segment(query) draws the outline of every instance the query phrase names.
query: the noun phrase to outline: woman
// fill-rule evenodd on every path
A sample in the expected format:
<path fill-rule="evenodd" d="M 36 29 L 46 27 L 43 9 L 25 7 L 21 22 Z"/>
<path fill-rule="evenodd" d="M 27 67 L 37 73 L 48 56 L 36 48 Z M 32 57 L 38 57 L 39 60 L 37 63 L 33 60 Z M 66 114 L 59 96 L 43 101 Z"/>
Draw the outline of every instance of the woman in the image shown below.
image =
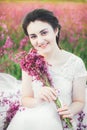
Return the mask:
<path fill-rule="evenodd" d="M 17 113 L 10 124 L 7 130 L 57 130 L 57 129 L 61 130 L 66 129 L 64 130 L 69 130 L 69 128 L 65 128 L 64 124 L 62 119 L 66 117 L 70 119 L 73 125 L 74 130 L 76 130 L 77 129 L 76 124 L 76 117 L 75 115 L 80 112 L 83 108 L 85 103 L 85 89 L 87 77 L 87 73 L 83 62 L 80 58 L 60 48 L 58 40 L 59 40 L 60 28 L 59 22 L 57 18 L 53 15 L 53 13 L 47 10 L 43 9 L 37 9 L 27 14 L 23 22 L 23 28 L 26 35 L 29 36 L 29 39 L 32 45 L 37 51 L 40 55 L 44 56 L 45 60 L 51 65 L 49 68 L 55 88 L 44 86 L 43 88 L 39 81 L 32 80 L 32 77 L 29 75 L 24 71 L 22 71 L 22 103 L 25 108 L 27 108 L 23 111 Z M 62 107 L 57 109 L 55 104 L 54 101 L 56 100 L 57 96 L 59 97 L 62 103 Z"/>

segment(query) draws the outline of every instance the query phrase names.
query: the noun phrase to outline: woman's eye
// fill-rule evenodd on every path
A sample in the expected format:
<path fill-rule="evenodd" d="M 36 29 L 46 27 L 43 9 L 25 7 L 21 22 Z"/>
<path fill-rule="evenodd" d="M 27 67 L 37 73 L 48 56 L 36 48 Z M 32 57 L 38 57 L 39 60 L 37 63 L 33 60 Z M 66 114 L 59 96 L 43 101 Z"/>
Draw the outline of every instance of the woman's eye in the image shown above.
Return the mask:
<path fill-rule="evenodd" d="M 35 36 L 30 36 L 31 39 L 35 39 L 37 37 Z"/>
<path fill-rule="evenodd" d="M 45 35 L 49 32 L 45 31 L 41 33 L 43 34 L 41 35 Z"/>

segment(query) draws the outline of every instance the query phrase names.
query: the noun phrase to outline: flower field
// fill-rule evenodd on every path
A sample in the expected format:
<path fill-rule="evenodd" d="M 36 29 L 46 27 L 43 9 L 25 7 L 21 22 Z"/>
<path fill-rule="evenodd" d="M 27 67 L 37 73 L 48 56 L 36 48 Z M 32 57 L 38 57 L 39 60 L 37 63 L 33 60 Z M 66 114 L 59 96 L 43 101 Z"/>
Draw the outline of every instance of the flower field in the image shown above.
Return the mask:
<path fill-rule="evenodd" d="M 14 54 L 24 50 L 28 51 L 30 49 L 31 45 L 29 42 L 28 37 L 25 36 L 21 27 L 22 21 L 26 13 L 34 9 L 39 8 L 43 8 L 48 9 L 54 12 L 54 14 L 58 17 L 60 25 L 62 26 L 60 38 L 60 43 L 61 47 L 81 57 L 85 63 L 85 64 L 87 68 L 87 4 L 85 3 L 77 3 L 71 2 L 65 3 L 67 2 L 62 3 L 44 2 L 0 2 L 0 72 L 4 72 L 9 73 L 19 79 L 21 78 L 21 71 L 20 66 L 16 63 L 14 61 Z"/>

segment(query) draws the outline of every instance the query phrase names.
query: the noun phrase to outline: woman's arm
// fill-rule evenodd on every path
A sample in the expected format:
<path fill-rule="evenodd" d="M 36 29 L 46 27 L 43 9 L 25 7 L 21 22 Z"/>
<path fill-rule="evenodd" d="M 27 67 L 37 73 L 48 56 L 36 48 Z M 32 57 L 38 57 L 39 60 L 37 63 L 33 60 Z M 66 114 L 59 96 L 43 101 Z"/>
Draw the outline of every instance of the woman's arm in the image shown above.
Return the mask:
<path fill-rule="evenodd" d="M 72 98 L 72 102 L 70 106 L 65 105 L 63 106 L 61 107 L 63 108 L 59 108 L 58 111 L 59 115 L 63 117 L 61 118 L 66 118 L 67 117 L 71 119 L 73 119 L 73 116 L 78 113 L 83 109 L 85 102 L 85 94 L 86 82 L 86 78 L 82 77 L 79 78 L 74 80 L 73 83 Z"/>
<path fill-rule="evenodd" d="M 73 85 L 73 91 L 72 100 L 72 104 L 70 105 L 70 109 L 74 115 L 81 111 L 83 108 L 85 104 L 85 95 L 86 81 L 87 77 L 80 77 L 75 79 L 74 78 Z"/>
<path fill-rule="evenodd" d="M 37 98 L 34 97 L 34 93 L 32 87 L 32 77 L 28 75 L 25 71 L 22 71 L 22 102 L 23 106 L 30 107 L 34 107 L 40 103 L 44 101 L 49 102 L 50 102 L 56 99 L 57 95 L 57 93 L 55 89 L 51 87 L 45 87 L 47 86 L 42 87 L 42 85 L 40 90 L 39 90 Z"/>
<path fill-rule="evenodd" d="M 22 102 L 23 106 L 29 107 L 30 108 L 36 106 L 38 103 L 38 101 L 35 97 L 34 99 L 34 94 L 32 88 L 32 77 L 28 75 L 25 71 L 22 71 Z"/>

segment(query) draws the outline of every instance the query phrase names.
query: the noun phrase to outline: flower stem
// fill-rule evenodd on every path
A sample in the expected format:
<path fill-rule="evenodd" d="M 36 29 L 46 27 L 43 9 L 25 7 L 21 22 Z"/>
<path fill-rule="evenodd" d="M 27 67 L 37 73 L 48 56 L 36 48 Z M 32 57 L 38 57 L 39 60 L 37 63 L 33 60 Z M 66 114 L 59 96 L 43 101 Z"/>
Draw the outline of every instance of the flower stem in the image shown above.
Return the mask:
<path fill-rule="evenodd" d="M 56 98 L 55 102 L 58 108 L 61 108 L 62 106 L 60 101 L 57 96 L 57 100 Z"/>
<path fill-rule="evenodd" d="M 63 119 L 68 126 L 68 128 L 71 128 L 69 129 L 73 130 L 73 128 L 72 123 L 71 123 L 69 118 L 65 118 Z M 63 107 L 62 106 L 60 101 L 58 97 L 57 98 L 55 101 L 56 106 L 59 108 Z M 45 83 L 45 85 L 49 87 L 50 87 L 50 82 L 49 84 L 48 80 L 46 76 L 44 76 L 45 81 L 44 79 Z"/>
<path fill-rule="evenodd" d="M 69 118 L 64 118 L 65 123 L 69 126 L 68 127 L 72 129 L 73 130 L 73 128 L 72 123 L 71 123 Z M 63 107 L 62 106 L 60 101 L 57 96 L 57 99 L 55 101 L 57 107 L 59 108 Z"/>

